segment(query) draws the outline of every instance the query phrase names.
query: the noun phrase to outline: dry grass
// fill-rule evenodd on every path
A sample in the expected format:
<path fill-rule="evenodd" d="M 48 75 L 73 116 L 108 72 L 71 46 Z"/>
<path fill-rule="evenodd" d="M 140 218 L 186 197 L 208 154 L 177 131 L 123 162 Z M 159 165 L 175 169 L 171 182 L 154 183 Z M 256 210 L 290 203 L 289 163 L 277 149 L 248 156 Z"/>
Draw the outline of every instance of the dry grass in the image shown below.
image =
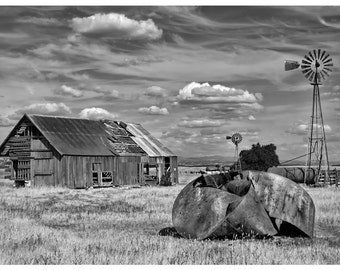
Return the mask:
<path fill-rule="evenodd" d="M 340 264 L 340 188 L 308 189 L 316 205 L 316 236 L 313 240 L 307 239 L 275 238 L 271 240 L 257 240 L 253 239 L 216 241 L 199 241 L 173 238 L 168 236 L 158 236 L 158 231 L 164 227 L 171 226 L 171 211 L 173 202 L 183 186 L 163 187 L 145 187 L 138 189 L 119 189 L 115 188 L 84 190 L 79 190 L 39 188 L 14 189 L 4 179 L 0 184 L 0 264 Z M 198 176 L 191 173 L 185 181 Z M 185 173 L 179 174 L 182 180 Z"/>

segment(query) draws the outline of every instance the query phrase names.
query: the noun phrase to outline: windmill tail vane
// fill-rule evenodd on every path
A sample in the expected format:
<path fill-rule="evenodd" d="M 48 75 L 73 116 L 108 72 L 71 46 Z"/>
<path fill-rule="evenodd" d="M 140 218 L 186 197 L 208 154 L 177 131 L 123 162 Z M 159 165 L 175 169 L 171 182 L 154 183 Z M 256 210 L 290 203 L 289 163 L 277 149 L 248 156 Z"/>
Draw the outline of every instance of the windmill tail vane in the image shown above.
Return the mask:
<path fill-rule="evenodd" d="M 296 69 L 300 67 L 300 63 L 299 65 L 298 61 L 290 60 L 286 60 L 285 63 L 285 67 L 284 65 L 285 71 L 293 70 Z"/>

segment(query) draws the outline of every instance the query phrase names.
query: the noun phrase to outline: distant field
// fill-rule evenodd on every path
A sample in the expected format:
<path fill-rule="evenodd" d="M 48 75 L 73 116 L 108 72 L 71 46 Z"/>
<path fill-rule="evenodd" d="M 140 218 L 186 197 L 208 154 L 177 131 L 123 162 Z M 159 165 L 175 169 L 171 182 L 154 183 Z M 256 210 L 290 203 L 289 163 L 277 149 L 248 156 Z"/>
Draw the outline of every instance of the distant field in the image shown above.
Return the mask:
<path fill-rule="evenodd" d="M 9 180 L 0 180 L 0 264 L 340 264 L 340 188 L 307 188 L 316 205 L 315 239 L 291 238 L 276 238 L 269 240 L 257 240 L 253 239 L 216 241 L 199 241 L 173 238 L 168 236 L 158 236 L 158 232 L 161 228 L 172 226 L 171 213 L 173 202 L 185 183 L 198 176 L 199 168 L 189 169 L 181 167 L 179 173 L 181 185 L 169 187 L 147 187 L 126 189 L 115 188 L 80 190 L 39 188 L 13 189 Z"/>

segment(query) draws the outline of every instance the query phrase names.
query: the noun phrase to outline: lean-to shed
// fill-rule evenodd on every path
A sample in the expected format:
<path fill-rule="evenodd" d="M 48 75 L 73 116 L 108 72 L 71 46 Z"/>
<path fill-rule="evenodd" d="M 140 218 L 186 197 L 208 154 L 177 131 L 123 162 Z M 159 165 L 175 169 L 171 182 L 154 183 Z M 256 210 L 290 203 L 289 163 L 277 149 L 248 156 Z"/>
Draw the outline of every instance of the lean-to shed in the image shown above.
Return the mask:
<path fill-rule="evenodd" d="M 108 120 L 94 120 L 25 114 L 15 126 L 0 147 L 0 156 L 9 157 L 11 161 L 11 179 L 19 185 L 23 185 L 29 183 L 34 186 L 64 186 L 72 188 L 80 188 L 102 186 L 144 184 L 148 173 L 146 169 L 155 157 L 146 151 L 145 145 L 138 142 L 152 141 L 157 153 L 162 155 L 156 157 L 158 177 L 164 174 L 166 169 L 172 172 L 172 181 L 177 183 L 177 157 L 140 125 Z M 141 140 L 130 131 L 130 127 L 136 126 L 146 134 Z M 172 160 L 168 166 L 167 160 Z M 166 152 L 170 156 L 163 156 Z"/>

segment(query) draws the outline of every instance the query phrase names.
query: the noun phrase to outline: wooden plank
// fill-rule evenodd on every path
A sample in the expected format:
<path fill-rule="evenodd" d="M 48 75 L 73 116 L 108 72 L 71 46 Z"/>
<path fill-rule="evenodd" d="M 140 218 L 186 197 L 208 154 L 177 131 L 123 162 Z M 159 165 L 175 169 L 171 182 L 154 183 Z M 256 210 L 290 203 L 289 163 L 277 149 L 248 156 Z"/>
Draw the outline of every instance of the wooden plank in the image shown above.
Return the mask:
<path fill-rule="evenodd" d="M 91 185 L 90 179 L 89 176 L 89 169 L 91 165 L 92 164 L 88 164 L 90 163 L 90 158 L 88 157 L 83 157 L 82 162 L 82 168 L 83 166 L 82 175 L 83 180 L 85 183 L 86 187 L 90 187 Z"/>
<path fill-rule="evenodd" d="M 69 171 L 70 172 L 68 172 L 72 188 L 75 188 L 76 186 L 76 184 L 74 172 L 74 167 L 75 161 L 74 163 L 74 159 L 73 155 L 72 157 L 70 156 L 68 160 L 69 164 L 68 163 Z"/>
<path fill-rule="evenodd" d="M 75 175 L 78 187 L 82 187 L 82 188 L 86 187 L 86 178 L 83 177 L 83 173 L 84 169 L 83 164 L 83 159 L 85 159 L 85 157 L 79 156 L 76 160 L 76 168 Z"/>
<path fill-rule="evenodd" d="M 65 174 L 67 185 L 70 188 L 74 188 L 74 184 L 73 186 L 71 175 L 70 168 L 69 163 L 70 165 L 70 158 L 71 157 L 67 156 L 65 158 L 65 165 L 66 171 L 65 169 Z"/>
<path fill-rule="evenodd" d="M 54 157 L 53 156 L 51 163 L 52 161 L 53 167 L 53 178 L 54 186 L 56 187 L 60 186 L 59 184 L 59 180 L 58 175 L 59 171 L 58 169 L 59 169 L 56 162 L 56 158 Z"/>
<path fill-rule="evenodd" d="M 35 159 L 44 158 L 42 159 L 47 158 L 52 158 L 52 152 L 48 151 L 47 153 L 44 149 L 43 152 L 38 151 L 40 152 L 35 151 L 31 153 L 31 156 L 35 158 Z"/>
<path fill-rule="evenodd" d="M 67 157 L 64 156 L 62 159 L 62 163 L 61 170 L 62 174 L 63 182 L 66 187 L 69 187 L 68 179 L 67 174 L 67 169 L 68 171 L 67 164 Z"/>

